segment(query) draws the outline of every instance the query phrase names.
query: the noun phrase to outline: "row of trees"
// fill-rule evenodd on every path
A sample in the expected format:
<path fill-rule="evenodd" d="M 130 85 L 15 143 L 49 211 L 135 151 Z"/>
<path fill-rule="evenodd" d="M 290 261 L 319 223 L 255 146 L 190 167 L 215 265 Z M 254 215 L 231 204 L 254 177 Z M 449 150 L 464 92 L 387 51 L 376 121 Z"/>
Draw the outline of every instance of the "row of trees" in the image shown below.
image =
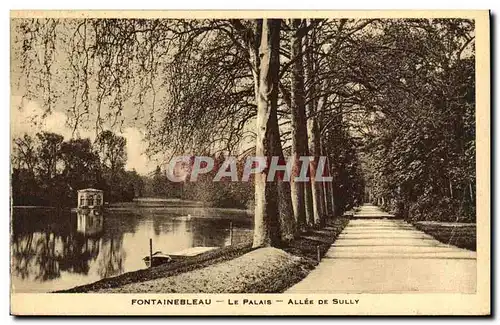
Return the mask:
<path fill-rule="evenodd" d="M 153 153 L 189 154 L 253 154 L 264 157 L 315 156 L 309 172 L 314 173 L 319 156 L 328 156 L 327 168 L 334 179 L 334 183 L 266 181 L 268 169 L 254 176 L 255 218 L 254 247 L 284 245 L 302 230 L 323 225 L 327 217 L 338 214 L 362 200 L 364 182 L 392 197 L 399 195 L 406 207 L 424 192 L 408 195 L 412 187 L 426 187 L 425 178 L 411 177 L 406 184 L 403 180 L 418 162 L 410 154 L 400 159 L 406 149 L 413 152 L 423 144 L 422 155 L 437 156 L 434 146 L 403 140 L 410 130 L 419 135 L 441 114 L 444 124 L 446 114 L 455 116 L 448 129 L 458 135 L 454 138 L 438 124 L 424 133 L 439 129 L 446 139 L 439 147 L 449 154 L 448 143 L 463 149 L 466 141 L 459 126 L 467 112 L 465 97 L 454 87 L 469 79 L 458 78 L 468 57 L 473 63 L 473 21 L 457 19 L 257 19 L 253 20 L 229 19 L 170 20 L 166 19 L 88 19 L 75 20 L 37 19 L 18 21 L 20 71 L 38 74 L 38 78 L 20 78 L 28 90 L 27 97 L 43 92 L 48 110 L 57 101 L 55 94 L 62 91 L 74 96 L 74 105 L 68 112 L 74 126 L 92 118 L 98 126 L 104 113 L 112 121 L 124 116 L 126 98 L 133 98 L 138 107 L 137 116 L 144 115 L 149 149 Z M 443 169 L 460 168 L 462 176 L 473 177 L 463 165 L 447 161 L 460 158 L 448 154 Z M 68 69 L 55 71 L 54 53 L 68 60 Z M 400 177 L 391 174 L 392 166 L 387 159 L 399 160 Z M 373 165 L 368 178 L 361 170 L 361 166 Z M 71 82 L 60 82 L 57 91 L 53 87 L 60 76 Z M 455 180 L 450 188 L 456 193 L 459 186 Z M 385 173 L 383 182 L 375 171 Z M 30 85 L 31 80 L 40 80 L 36 85 Z M 393 146 L 396 141 L 403 141 L 400 146 Z M 32 69 L 41 64 L 44 69 Z M 454 143 L 459 138 L 465 142 Z"/>
<path fill-rule="evenodd" d="M 475 58 L 472 45 L 474 41 L 474 27 L 471 21 L 439 20 L 433 24 L 419 23 L 415 29 L 412 24 L 391 26 L 389 23 L 382 34 L 371 40 L 371 44 L 404 44 L 405 56 L 395 56 L 393 48 L 365 54 L 365 58 L 357 64 L 364 69 L 374 69 L 372 56 L 381 57 L 386 63 L 386 68 L 380 68 L 375 76 L 382 81 L 374 86 L 382 96 L 373 100 L 384 109 L 373 117 L 373 126 L 369 131 L 365 141 L 365 170 L 373 200 L 407 219 L 416 220 L 475 221 L 476 212 L 475 155 Z"/>
<path fill-rule="evenodd" d="M 89 138 L 64 140 L 63 136 L 55 133 L 45 132 L 37 133 L 35 137 L 26 134 L 13 140 L 13 153 L 12 196 L 14 205 L 35 205 L 74 206 L 76 202 L 76 191 L 83 188 L 94 187 L 104 190 L 106 202 L 131 201 L 142 189 L 142 178 L 134 171 L 125 171 L 124 167 L 126 162 L 126 139 L 109 131 L 102 131 L 93 144 Z"/>

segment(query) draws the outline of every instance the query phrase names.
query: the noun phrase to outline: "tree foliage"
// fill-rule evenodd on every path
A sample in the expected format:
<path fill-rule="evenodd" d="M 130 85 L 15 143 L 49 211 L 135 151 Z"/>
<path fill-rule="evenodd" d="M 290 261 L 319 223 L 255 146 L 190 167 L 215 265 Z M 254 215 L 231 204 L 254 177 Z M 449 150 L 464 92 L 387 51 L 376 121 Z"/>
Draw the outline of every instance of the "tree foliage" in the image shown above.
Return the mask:
<path fill-rule="evenodd" d="M 60 103 L 67 103 L 68 122 L 77 134 L 80 125 L 90 125 L 101 135 L 104 126 L 120 126 L 131 121 L 147 130 L 147 141 L 150 153 L 204 155 L 255 153 L 263 157 L 313 154 L 312 171 L 321 155 L 329 157 L 326 169 L 334 178 L 333 186 L 311 182 L 303 186 L 281 182 L 263 182 L 267 171 L 255 176 L 255 246 L 285 244 L 305 226 L 321 226 L 328 217 L 343 213 L 369 196 L 407 218 L 474 220 L 475 211 L 474 22 L 462 19 L 143 19 L 35 19 L 14 21 L 14 51 L 19 59 L 13 69 L 26 98 L 42 100 L 47 114 Z M 40 158 L 45 170 L 53 169 L 50 151 L 41 156 L 34 155 L 33 138 L 16 138 L 16 155 L 25 177 L 35 177 Z M 93 168 L 93 158 L 83 141 L 72 144 L 90 163 L 81 167 L 65 159 L 76 168 Z M 166 193 L 160 184 L 162 176 L 155 172 L 153 184 L 155 194 Z M 215 197 L 222 191 L 206 186 L 206 192 Z M 111 167 L 110 157 L 103 159 L 101 152 L 101 164 Z M 110 145 L 115 138 L 107 137 L 98 143 Z M 58 139 L 43 139 L 57 146 Z M 53 172 L 45 173 L 48 180 Z"/>
<path fill-rule="evenodd" d="M 93 187 L 105 190 L 105 200 L 109 202 L 124 201 L 131 201 L 134 197 L 139 196 L 143 186 L 143 179 L 134 171 L 125 171 L 126 155 L 122 154 L 119 158 L 113 158 L 114 173 L 111 173 L 107 164 L 109 157 L 104 160 L 100 160 L 99 153 L 104 153 L 99 142 L 94 143 L 88 138 L 83 139 L 79 138 L 64 141 L 63 136 L 53 133 L 44 132 L 36 134 L 36 139 L 28 135 L 14 139 L 13 158 L 14 163 L 12 177 L 12 197 L 14 205 L 37 205 L 70 206 L 76 205 L 76 190 Z M 108 138 L 115 139 L 120 145 L 118 152 L 125 153 L 125 139 L 105 130 L 105 134 L 97 139 Z"/>

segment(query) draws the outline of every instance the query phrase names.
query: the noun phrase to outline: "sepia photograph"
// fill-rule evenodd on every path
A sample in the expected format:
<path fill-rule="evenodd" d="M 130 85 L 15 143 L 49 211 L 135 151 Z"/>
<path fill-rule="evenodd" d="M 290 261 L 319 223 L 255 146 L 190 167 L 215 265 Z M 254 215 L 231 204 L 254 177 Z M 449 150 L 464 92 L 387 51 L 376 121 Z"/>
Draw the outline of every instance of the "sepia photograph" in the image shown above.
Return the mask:
<path fill-rule="evenodd" d="M 10 28 L 10 203 L 10 273 L 11 313 L 15 315 L 105 314 L 124 315 L 258 314 L 277 315 L 310 314 L 451 314 L 490 314 L 489 83 L 489 11 L 427 12 L 276 12 L 189 12 L 11 11 Z M 402 304 L 396 308 L 375 301 L 378 297 Z M 49 299 L 67 304 L 59 309 L 49 306 Z"/>

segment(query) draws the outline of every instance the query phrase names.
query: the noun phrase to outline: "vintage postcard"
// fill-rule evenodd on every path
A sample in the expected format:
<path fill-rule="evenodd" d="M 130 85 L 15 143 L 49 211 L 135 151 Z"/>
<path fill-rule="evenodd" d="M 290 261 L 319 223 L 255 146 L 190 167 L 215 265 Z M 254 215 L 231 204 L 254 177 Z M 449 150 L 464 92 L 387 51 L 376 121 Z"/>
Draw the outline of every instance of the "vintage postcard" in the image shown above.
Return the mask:
<path fill-rule="evenodd" d="M 11 234 L 10 249 L 11 315 L 490 315 L 490 24 L 487 11 L 11 11 Z"/>

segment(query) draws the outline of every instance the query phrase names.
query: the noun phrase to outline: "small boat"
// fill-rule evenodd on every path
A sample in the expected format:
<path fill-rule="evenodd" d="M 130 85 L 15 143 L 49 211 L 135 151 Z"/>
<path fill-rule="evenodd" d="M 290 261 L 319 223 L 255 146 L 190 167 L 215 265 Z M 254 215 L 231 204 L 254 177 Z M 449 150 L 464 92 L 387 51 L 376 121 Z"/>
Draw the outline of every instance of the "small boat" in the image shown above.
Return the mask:
<path fill-rule="evenodd" d="M 152 265 L 153 267 L 168 263 L 172 261 L 172 257 L 160 251 L 156 251 L 152 256 Z M 151 263 L 150 262 L 150 256 L 147 256 L 143 258 L 143 259 L 147 267 L 150 267 Z"/>

